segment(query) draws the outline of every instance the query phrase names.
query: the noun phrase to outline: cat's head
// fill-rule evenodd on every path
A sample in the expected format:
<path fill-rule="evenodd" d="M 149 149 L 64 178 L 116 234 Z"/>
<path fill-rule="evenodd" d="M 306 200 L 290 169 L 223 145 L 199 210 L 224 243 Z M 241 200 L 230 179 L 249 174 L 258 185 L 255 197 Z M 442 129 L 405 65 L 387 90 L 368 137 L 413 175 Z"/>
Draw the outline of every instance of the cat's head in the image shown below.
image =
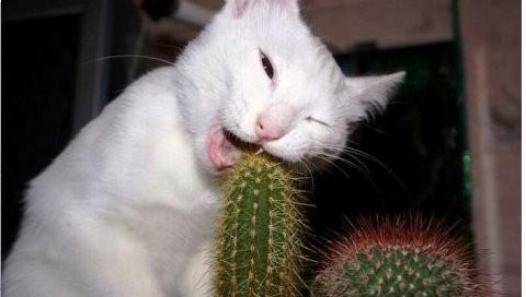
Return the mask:
<path fill-rule="evenodd" d="M 219 35 L 227 45 L 221 54 L 225 62 L 224 81 L 230 98 L 223 98 L 218 119 L 222 128 L 246 142 L 259 144 L 266 152 L 291 162 L 309 161 L 315 157 L 329 157 L 341 154 L 346 144 L 349 124 L 362 120 L 374 109 L 382 109 L 387 103 L 389 95 L 403 79 L 404 73 L 358 78 L 346 78 L 325 46 L 313 35 L 301 18 L 297 0 L 227 0 L 225 5 L 212 24 L 210 30 Z"/>

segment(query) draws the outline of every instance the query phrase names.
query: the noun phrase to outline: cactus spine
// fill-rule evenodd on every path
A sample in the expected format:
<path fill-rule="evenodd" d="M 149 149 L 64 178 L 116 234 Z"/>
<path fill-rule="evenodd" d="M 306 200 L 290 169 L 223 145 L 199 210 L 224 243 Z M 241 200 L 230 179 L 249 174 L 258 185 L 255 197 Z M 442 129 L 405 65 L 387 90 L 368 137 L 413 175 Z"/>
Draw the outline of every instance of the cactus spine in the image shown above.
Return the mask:
<path fill-rule="evenodd" d="M 296 295 L 298 280 L 299 252 L 300 248 L 299 237 L 300 216 L 291 171 L 264 154 L 246 154 L 226 177 L 226 195 L 216 243 L 215 297 L 256 297 L 292 296 Z"/>
<path fill-rule="evenodd" d="M 473 297 L 482 296 L 479 291 L 480 287 L 474 282 L 475 276 L 472 263 L 467 250 L 460 240 L 450 236 L 440 227 L 424 226 L 419 223 L 406 223 L 398 221 L 374 226 L 364 224 L 353 231 L 351 236 L 341 241 L 333 251 L 327 266 L 317 276 L 313 290 L 317 297 L 361 297 L 370 296 L 397 297 L 401 296 L 422 297 Z"/>

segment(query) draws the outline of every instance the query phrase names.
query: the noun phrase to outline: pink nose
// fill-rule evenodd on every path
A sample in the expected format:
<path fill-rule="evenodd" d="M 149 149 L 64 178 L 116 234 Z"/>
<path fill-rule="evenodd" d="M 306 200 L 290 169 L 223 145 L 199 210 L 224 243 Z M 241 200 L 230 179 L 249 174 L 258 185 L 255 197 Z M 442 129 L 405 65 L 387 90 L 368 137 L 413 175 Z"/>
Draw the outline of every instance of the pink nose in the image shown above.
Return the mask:
<path fill-rule="evenodd" d="M 282 137 L 285 133 L 285 128 L 281 125 L 275 121 L 272 121 L 271 118 L 264 113 L 258 116 L 256 127 L 256 134 L 260 141 L 270 141 L 278 139 Z"/>

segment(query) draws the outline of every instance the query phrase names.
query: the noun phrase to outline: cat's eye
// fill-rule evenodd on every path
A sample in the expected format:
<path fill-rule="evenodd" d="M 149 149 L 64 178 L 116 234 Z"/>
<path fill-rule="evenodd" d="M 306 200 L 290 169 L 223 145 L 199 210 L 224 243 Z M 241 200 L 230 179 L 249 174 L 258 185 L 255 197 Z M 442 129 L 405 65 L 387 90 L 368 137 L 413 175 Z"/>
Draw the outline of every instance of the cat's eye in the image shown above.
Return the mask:
<path fill-rule="evenodd" d="M 262 66 L 265 72 L 270 79 L 273 79 L 274 75 L 274 69 L 271 62 L 267 56 L 262 52 L 260 50 L 260 54 Z"/>
<path fill-rule="evenodd" d="M 331 126 L 327 123 L 318 119 L 311 117 L 313 116 L 309 116 L 305 118 L 306 121 L 316 123 L 326 127 L 330 127 Z"/>

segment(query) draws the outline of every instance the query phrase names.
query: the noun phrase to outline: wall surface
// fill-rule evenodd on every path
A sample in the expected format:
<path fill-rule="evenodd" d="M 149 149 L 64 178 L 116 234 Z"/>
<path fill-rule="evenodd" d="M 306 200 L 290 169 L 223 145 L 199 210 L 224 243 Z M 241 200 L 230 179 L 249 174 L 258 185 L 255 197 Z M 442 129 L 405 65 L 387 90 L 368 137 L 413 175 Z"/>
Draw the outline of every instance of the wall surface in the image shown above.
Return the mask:
<path fill-rule="evenodd" d="M 314 31 L 336 52 L 344 52 L 358 45 L 365 43 L 373 43 L 380 48 L 391 47 L 397 47 L 424 44 L 450 40 L 452 36 L 451 19 L 451 0 L 399 0 L 395 1 L 389 0 L 377 0 L 373 1 L 359 0 L 305 0 L 304 5 L 304 14 L 311 24 Z"/>
<path fill-rule="evenodd" d="M 316 34 L 326 42 L 334 52 L 345 52 L 357 46 L 373 43 L 380 48 L 405 46 L 432 43 L 451 40 L 452 36 L 451 17 L 451 0 L 377 0 L 373 1 L 359 0 L 301 0 L 303 14 Z M 172 32 L 174 39 L 185 40 L 193 38 L 198 32 L 195 28 L 171 22 L 164 22 L 162 26 L 165 32 Z M 194 2 L 212 10 L 217 10 L 221 8 L 223 0 L 194 0 Z"/>

